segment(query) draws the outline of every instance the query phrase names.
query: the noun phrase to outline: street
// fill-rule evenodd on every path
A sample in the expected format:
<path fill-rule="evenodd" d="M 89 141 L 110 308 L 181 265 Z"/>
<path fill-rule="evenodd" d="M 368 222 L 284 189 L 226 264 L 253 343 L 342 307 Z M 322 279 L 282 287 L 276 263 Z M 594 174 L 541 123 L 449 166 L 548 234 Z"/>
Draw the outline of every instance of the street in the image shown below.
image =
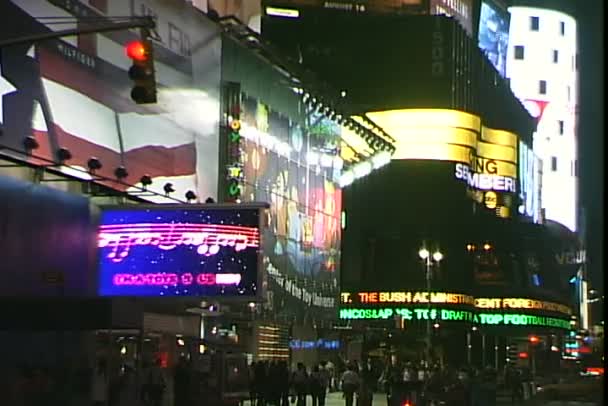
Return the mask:
<path fill-rule="evenodd" d="M 552 401 L 540 402 L 532 400 L 531 401 L 525 402 L 519 405 L 542 406 L 598 406 L 602 404 L 601 402 L 593 403 L 589 402 L 567 401 Z M 344 400 L 341 392 L 332 392 L 327 395 L 326 402 L 326 406 L 344 406 Z M 386 406 L 386 398 L 384 394 L 380 393 L 376 393 L 374 396 L 372 406 Z M 510 398 L 504 394 L 500 394 L 497 398 L 496 406 L 512 406 Z M 307 398 L 307 406 L 312 406 L 312 399 L 309 395 Z M 250 406 L 250 401 L 244 402 L 244 406 Z"/>

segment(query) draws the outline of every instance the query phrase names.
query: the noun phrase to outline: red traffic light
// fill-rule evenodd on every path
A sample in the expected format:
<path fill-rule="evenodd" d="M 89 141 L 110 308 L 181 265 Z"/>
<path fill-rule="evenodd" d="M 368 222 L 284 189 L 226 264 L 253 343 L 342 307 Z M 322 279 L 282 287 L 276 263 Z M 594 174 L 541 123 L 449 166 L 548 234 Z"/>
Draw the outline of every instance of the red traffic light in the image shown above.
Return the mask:
<path fill-rule="evenodd" d="M 536 336 L 530 336 L 529 339 L 530 343 L 535 344 L 536 344 L 541 340 Z"/>
<path fill-rule="evenodd" d="M 523 359 L 529 358 L 528 357 L 528 353 L 526 352 L 519 352 L 518 354 L 518 358 Z"/>
<path fill-rule="evenodd" d="M 145 44 L 141 41 L 133 41 L 126 45 L 126 48 L 125 48 L 127 56 L 132 59 L 138 61 L 146 61 L 149 53 Z"/>

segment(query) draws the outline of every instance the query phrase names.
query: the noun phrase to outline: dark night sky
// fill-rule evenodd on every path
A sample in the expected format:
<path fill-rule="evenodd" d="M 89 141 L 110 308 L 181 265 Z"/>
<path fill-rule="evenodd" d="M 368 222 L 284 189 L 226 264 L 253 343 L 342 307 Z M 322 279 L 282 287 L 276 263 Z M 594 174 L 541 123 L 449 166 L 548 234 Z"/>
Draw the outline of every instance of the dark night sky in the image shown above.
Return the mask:
<path fill-rule="evenodd" d="M 603 0 L 584 0 L 575 2 L 578 9 L 580 85 L 579 134 L 580 190 L 581 203 L 586 210 L 587 242 L 587 255 L 589 276 L 594 287 L 603 292 L 603 248 L 604 166 L 604 94 L 603 90 L 604 54 L 603 32 L 604 28 L 604 21 Z"/>

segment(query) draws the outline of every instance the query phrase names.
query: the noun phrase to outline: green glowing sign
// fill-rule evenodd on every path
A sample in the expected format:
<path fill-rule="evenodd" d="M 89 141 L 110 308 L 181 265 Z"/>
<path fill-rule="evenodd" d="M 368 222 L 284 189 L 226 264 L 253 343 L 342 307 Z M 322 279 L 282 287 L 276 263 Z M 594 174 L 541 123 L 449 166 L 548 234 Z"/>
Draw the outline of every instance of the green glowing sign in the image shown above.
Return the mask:
<path fill-rule="evenodd" d="M 353 308 L 341 309 L 339 315 L 341 319 L 389 319 L 398 316 L 406 320 L 426 320 L 449 321 L 462 321 L 482 324 L 483 325 L 511 325 L 534 326 L 554 327 L 566 329 L 570 328 L 569 321 L 551 317 L 521 314 L 482 313 L 478 314 L 470 311 L 454 310 L 431 308 L 387 308 L 359 309 Z"/>

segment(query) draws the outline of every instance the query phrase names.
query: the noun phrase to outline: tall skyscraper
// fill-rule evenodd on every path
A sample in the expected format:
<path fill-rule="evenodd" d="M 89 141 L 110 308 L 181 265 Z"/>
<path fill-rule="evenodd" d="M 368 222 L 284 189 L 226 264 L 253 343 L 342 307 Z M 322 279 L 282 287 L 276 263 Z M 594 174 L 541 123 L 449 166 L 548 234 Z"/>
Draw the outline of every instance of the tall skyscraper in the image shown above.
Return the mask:
<path fill-rule="evenodd" d="M 538 124 L 534 137 L 533 146 L 534 153 L 542 159 L 542 194 L 541 199 L 546 219 L 561 223 L 573 231 L 577 231 L 578 191 L 578 160 L 577 125 L 578 95 L 578 68 L 577 23 L 573 16 L 557 9 L 548 9 L 549 2 L 544 2 L 542 8 L 515 5 L 509 8 L 510 18 L 509 44 L 506 75 L 514 93 L 537 120 Z"/>

